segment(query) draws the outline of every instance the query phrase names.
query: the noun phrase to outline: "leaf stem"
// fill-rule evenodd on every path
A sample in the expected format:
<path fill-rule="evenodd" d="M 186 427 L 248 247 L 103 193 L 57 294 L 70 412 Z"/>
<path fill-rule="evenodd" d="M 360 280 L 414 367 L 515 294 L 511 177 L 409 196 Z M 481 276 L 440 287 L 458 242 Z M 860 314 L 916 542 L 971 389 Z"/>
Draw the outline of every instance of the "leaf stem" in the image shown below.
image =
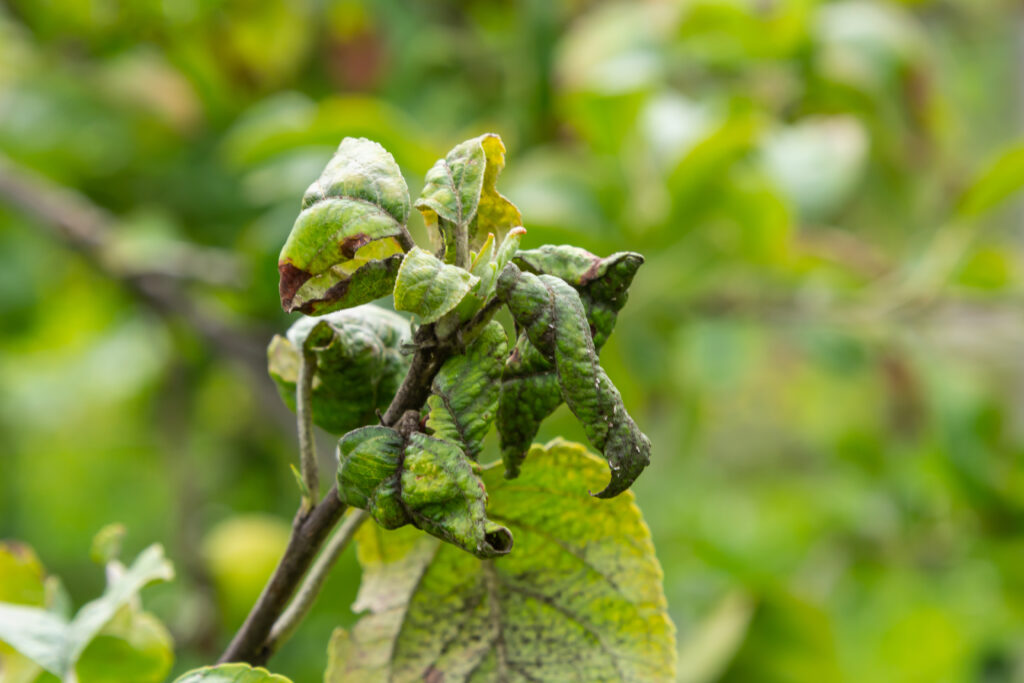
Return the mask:
<path fill-rule="evenodd" d="M 302 479 L 304 488 L 302 509 L 307 512 L 317 504 L 320 490 L 317 458 L 312 416 L 312 387 L 317 365 L 316 357 L 312 352 L 304 349 L 301 355 L 297 386 L 296 414 Z"/>
<path fill-rule="evenodd" d="M 328 541 L 321 553 L 317 558 L 296 594 L 295 598 L 274 624 L 265 647 L 271 654 L 289 639 L 310 610 L 323 587 L 331 570 L 344 550 L 348 547 L 359 527 L 370 517 L 366 511 L 356 509 L 350 513 Z"/>

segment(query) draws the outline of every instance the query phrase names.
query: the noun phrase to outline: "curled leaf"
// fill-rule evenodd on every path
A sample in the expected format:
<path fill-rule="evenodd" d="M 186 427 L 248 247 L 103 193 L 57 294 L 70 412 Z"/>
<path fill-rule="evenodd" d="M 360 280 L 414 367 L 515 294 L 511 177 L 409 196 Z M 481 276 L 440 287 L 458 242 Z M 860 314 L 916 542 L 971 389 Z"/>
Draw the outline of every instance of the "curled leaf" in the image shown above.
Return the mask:
<path fill-rule="evenodd" d="M 390 293 L 402 259 L 403 247 L 409 247 L 405 225 L 410 210 L 407 185 L 393 157 L 377 143 L 361 138 L 345 138 L 320 177 L 309 188 L 303 198 L 302 209 L 280 254 L 279 262 L 281 303 L 285 310 L 317 315 L 366 303 Z"/>
<path fill-rule="evenodd" d="M 453 148 L 428 171 L 423 190 L 415 205 L 423 214 L 426 223 L 439 247 L 441 256 L 445 262 L 469 266 L 469 249 L 479 250 L 489 232 L 502 236 L 511 228 L 522 224 L 522 217 L 517 208 L 496 189 L 497 176 L 504 166 L 504 146 L 499 135 L 489 133 L 463 142 Z"/>
<path fill-rule="evenodd" d="M 597 501 L 584 493 L 602 484 L 605 465 L 579 445 L 557 440 L 544 447 L 535 446 L 519 481 L 504 481 L 497 468 L 485 468 L 481 476 L 491 494 L 487 513 L 513 530 L 521 550 L 495 561 L 482 561 L 407 529 L 388 531 L 366 524 L 357 536 L 362 579 L 354 609 L 367 612 L 351 630 L 337 629 L 329 645 L 326 683 L 447 681 L 676 681 L 676 644 L 662 586 L 663 576 L 646 526 L 630 492 L 610 501 Z"/>
<path fill-rule="evenodd" d="M 529 341 L 546 360 L 553 364 L 562 398 L 579 420 L 592 444 L 603 453 L 611 468 L 611 479 L 607 487 L 596 495 L 603 498 L 612 497 L 627 489 L 649 462 L 650 443 L 626 411 L 619 393 L 598 362 L 596 351 L 582 301 L 574 289 L 561 279 L 548 275 L 538 276 L 523 272 L 513 263 L 509 263 L 498 278 L 497 297 L 508 305 L 514 319 L 523 329 Z"/>
<path fill-rule="evenodd" d="M 441 366 L 432 383 L 432 393 L 427 402 L 428 410 L 427 425 L 436 437 L 460 444 L 469 458 L 477 461 L 485 437 L 496 414 L 503 366 L 507 353 L 507 338 L 502 324 L 491 321 L 463 353 L 450 358 Z"/>
<path fill-rule="evenodd" d="M 584 307 L 595 349 L 598 353 L 614 329 L 618 312 L 626 304 L 628 288 L 644 260 L 641 255 L 631 252 L 620 252 L 605 258 L 600 258 L 578 247 L 546 245 L 538 249 L 518 251 L 513 260 L 521 269 L 537 274 L 547 274 L 560 278 L 577 290 Z M 527 335 L 523 332 L 505 366 L 497 419 L 503 458 L 509 478 L 517 476 L 520 465 L 539 430 L 541 423 L 562 403 L 554 364 L 534 348 Z"/>
<path fill-rule="evenodd" d="M 479 281 L 477 277 L 465 270 L 445 263 L 419 247 L 415 247 L 407 254 L 399 272 L 394 288 L 395 310 L 412 312 L 420 317 L 424 323 L 434 322 L 456 307 Z"/>
<path fill-rule="evenodd" d="M 291 327 L 286 336 L 275 336 L 268 349 L 269 372 L 286 404 L 294 411 L 299 368 L 303 350 L 311 353 L 316 363 L 312 394 L 313 422 L 328 432 L 339 435 L 357 427 L 375 421 L 376 411 L 385 409 L 395 394 L 408 368 L 409 359 L 400 352 L 401 345 L 409 341 L 409 327 L 407 321 L 394 313 L 373 305 L 334 312 L 321 318 L 302 318 Z"/>
<path fill-rule="evenodd" d="M 486 492 L 461 448 L 455 443 L 414 432 L 407 440 L 397 430 L 381 426 L 371 426 L 355 430 L 345 435 L 338 443 L 338 489 L 341 500 L 351 506 L 367 510 L 382 527 L 392 530 L 410 523 L 426 532 L 482 558 L 508 554 L 513 540 L 507 529 L 489 521 L 485 516 Z"/>
<path fill-rule="evenodd" d="M 513 260 L 522 270 L 536 274 L 547 274 L 560 278 L 577 290 L 583 303 L 592 332 L 595 347 L 599 350 L 607 340 L 615 324 L 618 313 L 626 303 L 628 295 L 627 291 L 644 260 L 643 256 L 634 252 L 618 252 L 604 258 L 598 257 L 583 249 L 568 245 L 546 245 L 536 249 L 518 251 Z"/>

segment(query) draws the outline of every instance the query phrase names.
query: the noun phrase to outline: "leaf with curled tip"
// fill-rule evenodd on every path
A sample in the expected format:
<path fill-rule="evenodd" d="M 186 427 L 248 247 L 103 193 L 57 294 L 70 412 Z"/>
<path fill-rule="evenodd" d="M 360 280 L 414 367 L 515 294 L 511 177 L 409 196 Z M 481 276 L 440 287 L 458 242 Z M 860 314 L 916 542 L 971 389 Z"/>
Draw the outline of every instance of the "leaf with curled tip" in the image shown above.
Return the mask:
<path fill-rule="evenodd" d="M 364 570 L 354 610 L 367 612 L 351 630 L 337 629 L 329 647 L 325 683 L 543 681 L 675 681 L 676 646 L 662 585 L 663 577 L 648 530 L 630 492 L 610 501 L 597 501 L 585 492 L 600 486 L 606 476 L 604 463 L 579 445 L 559 440 L 534 448 L 519 480 L 504 480 L 498 467 L 485 468 L 481 476 L 489 491 L 488 515 L 509 527 L 516 536 L 517 550 L 495 561 L 482 561 L 407 528 L 389 532 L 367 524 L 357 534 L 358 558 Z"/>
<path fill-rule="evenodd" d="M 175 679 L 174 683 L 292 683 L 291 680 L 281 675 L 273 674 L 263 668 L 254 668 L 247 664 L 239 663 L 232 663 L 200 668 L 190 671 Z"/>
<path fill-rule="evenodd" d="M 592 444 L 603 453 L 611 469 L 611 479 L 607 487 L 596 495 L 603 498 L 612 497 L 627 489 L 649 462 L 650 443 L 626 411 L 619 393 L 600 365 L 581 299 L 577 292 L 563 280 L 550 275 L 535 275 L 523 272 L 513 263 L 509 263 L 498 278 L 497 297 L 507 304 L 512 316 L 523 329 L 529 341 L 546 360 L 553 364 L 562 398 L 579 420 Z"/>
<path fill-rule="evenodd" d="M 576 289 L 583 304 L 596 352 L 600 351 L 614 328 L 618 312 L 626 304 L 628 288 L 644 259 L 641 255 L 631 252 L 619 252 L 603 259 L 577 247 L 547 245 L 538 249 L 518 251 L 512 261 L 523 269 L 536 274 L 545 273 L 560 278 Z M 542 423 L 562 402 L 554 364 L 537 351 L 524 331 L 520 337 L 504 368 L 497 422 L 503 459 L 509 478 L 517 476 L 521 464 Z"/>
<path fill-rule="evenodd" d="M 308 189 L 303 198 L 302 209 L 280 254 L 279 263 L 281 303 L 286 311 L 318 315 L 363 304 L 390 293 L 405 250 L 412 247 L 405 225 L 411 208 L 406 182 L 392 156 L 377 143 L 361 138 L 345 138 L 321 175 Z"/>
<path fill-rule="evenodd" d="M 400 269 L 394 288 L 394 300 L 396 310 L 414 313 L 425 323 L 435 322 L 456 307 L 479 281 L 477 277 L 466 270 L 445 263 L 423 249 L 415 247 L 408 254 Z"/>
<path fill-rule="evenodd" d="M 513 539 L 508 530 L 486 518 L 486 491 L 462 449 L 453 442 L 413 432 L 406 440 L 396 429 L 380 426 L 370 426 L 355 430 L 343 436 L 338 445 L 338 496 L 348 505 L 366 510 L 383 528 L 392 529 L 411 524 L 478 557 L 487 558 L 509 553 Z"/>
<path fill-rule="evenodd" d="M 427 425 L 436 437 L 461 444 L 467 457 L 477 461 L 482 448 L 483 441 L 494 419 L 497 408 L 503 364 L 507 355 L 507 338 L 501 323 L 491 321 L 462 353 L 449 358 L 436 374 L 431 387 L 432 393 L 427 402 L 428 411 Z"/>
<path fill-rule="evenodd" d="M 518 251 L 512 261 L 523 270 L 537 275 L 546 274 L 560 278 L 577 290 L 583 303 L 592 332 L 595 348 L 599 351 L 612 332 L 618 313 L 626 303 L 628 296 L 628 289 L 644 260 L 643 256 L 634 252 L 617 252 L 603 259 L 583 249 L 569 245 L 546 245 L 536 249 Z"/>
<path fill-rule="evenodd" d="M 314 423 L 330 433 L 340 435 L 360 426 L 375 421 L 376 411 L 385 409 L 395 394 L 409 366 L 409 358 L 401 353 L 401 346 L 410 340 L 408 321 L 392 312 L 368 303 L 359 307 L 335 312 L 319 318 L 303 317 L 291 327 L 286 336 L 276 335 L 268 348 L 268 370 L 286 404 L 295 411 L 296 389 L 303 350 L 311 353 L 316 365 L 313 378 L 312 407 Z"/>
<path fill-rule="evenodd" d="M 420 210 L 445 262 L 469 265 L 469 249 L 479 250 L 489 232 L 501 237 L 511 228 L 522 224 L 522 218 L 518 209 L 496 189 L 497 177 L 504 166 L 505 148 L 498 134 L 488 133 L 461 143 L 453 148 L 428 171 L 420 197 L 414 204 Z"/>

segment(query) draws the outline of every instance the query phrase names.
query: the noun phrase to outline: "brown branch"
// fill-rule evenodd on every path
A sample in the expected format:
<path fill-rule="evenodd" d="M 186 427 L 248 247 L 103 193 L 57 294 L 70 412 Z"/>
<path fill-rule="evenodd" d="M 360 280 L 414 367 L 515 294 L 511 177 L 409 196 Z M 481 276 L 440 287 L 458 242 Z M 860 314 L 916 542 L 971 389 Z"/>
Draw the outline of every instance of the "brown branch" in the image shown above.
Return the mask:
<path fill-rule="evenodd" d="M 270 335 L 229 325 L 199 309 L 182 286 L 182 278 L 193 277 L 199 268 L 190 268 L 189 272 L 171 273 L 165 267 L 160 270 L 140 270 L 115 256 L 117 218 L 79 193 L 54 183 L 35 172 L 19 165 L 0 155 L 0 200 L 34 219 L 75 251 L 79 252 L 98 270 L 118 282 L 143 304 L 165 319 L 183 321 L 223 356 L 244 361 L 248 368 L 262 377 L 265 372 L 265 354 L 262 340 Z M 197 250 L 187 245 L 175 245 L 175 261 L 195 259 L 199 263 L 229 263 L 228 257 L 210 250 Z M 184 255 L 188 250 L 196 253 Z"/>
<path fill-rule="evenodd" d="M 346 508 L 339 498 L 336 484 L 320 503 L 307 514 L 300 509 L 293 522 L 292 533 L 282 558 L 242 626 L 220 658 L 220 662 L 246 662 L 253 665 L 264 665 L 273 653 L 269 638 L 274 625 L 285 609 L 327 537 L 340 519 Z M 424 325 L 415 334 L 416 350 L 407 375 L 381 420 L 385 426 L 395 426 L 407 410 L 418 411 L 429 397 L 431 383 L 440 366 L 453 352 L 453 345 L 438 342 L 434 336 L 433 325 Z"/>

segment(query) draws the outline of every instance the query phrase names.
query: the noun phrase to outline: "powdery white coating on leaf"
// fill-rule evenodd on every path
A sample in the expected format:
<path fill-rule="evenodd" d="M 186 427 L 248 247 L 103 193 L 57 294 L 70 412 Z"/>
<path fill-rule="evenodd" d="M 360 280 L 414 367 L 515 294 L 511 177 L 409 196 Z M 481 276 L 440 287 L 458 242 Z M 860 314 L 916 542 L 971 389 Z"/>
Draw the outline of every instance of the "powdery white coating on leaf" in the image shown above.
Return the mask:
<path fill-rule="evenodd" d="M 345 138 L 321 175 L 309 188 L 303 198 L 302 209 L 279 256 L 280 294 L 284 310 L 318 315 L 363 304 L 390 293 L 402 258 L 400 241 L 410 209 L 407 185 L 393 157 L 377 143 L 361 138 Z"/>
<path fill-rule="evenodd" d="M 289 409 L 295 410 L 296 390 L 303 346 L 312 352 L 316 360 L 312 396 L 313 422 L 332 434 L 341 434 L 376 420 L 376 411 L 385 409 L 395 394 L 409 366 L 410 357 L 401 353 L 401 346 L 410 340 L 409 323 L 399 315 L 374 305 L 365 305 L 332 313 L 319 318 L 302 317 L 290 328 L 285 336 L 275 336 L 268 348 L 268 371 Z"/>
<path fill-rule="evenodd" d="M 661 572 L 648 531 L 630 491 L 610 501 L 595 500 L 585 492 L 601 485 L 605 475 L 603 462 L 578 445 L 559 440 L 533 448 L 519 480 L 504 480 L 498 467 L 487 468 L 482 476 L 490 495 L 487 515 L 512 529 L 518 542 L 513 554 L 484 562 L 408 528 L 388 533 L 373 525 L 360 530 L 358 555 L 365 572 L 354 609 L 369 611 L 350 632 L 338 628 L 331 641 L 326 682 L 427 681 L 674 681 L 676 658 L 673 626 L 667 615 Z"/>
<path fill-rule="evenodd" d="M 407 254 L 399 272 L 394 289 L 395 310 L 411 312 L 420 317 L 423 323 L 435 322 L 444 315 L 455 308 L 479 281 L 477 277 L 461 268 L 446 264 L 423 249 L 415 247 Z"/>

